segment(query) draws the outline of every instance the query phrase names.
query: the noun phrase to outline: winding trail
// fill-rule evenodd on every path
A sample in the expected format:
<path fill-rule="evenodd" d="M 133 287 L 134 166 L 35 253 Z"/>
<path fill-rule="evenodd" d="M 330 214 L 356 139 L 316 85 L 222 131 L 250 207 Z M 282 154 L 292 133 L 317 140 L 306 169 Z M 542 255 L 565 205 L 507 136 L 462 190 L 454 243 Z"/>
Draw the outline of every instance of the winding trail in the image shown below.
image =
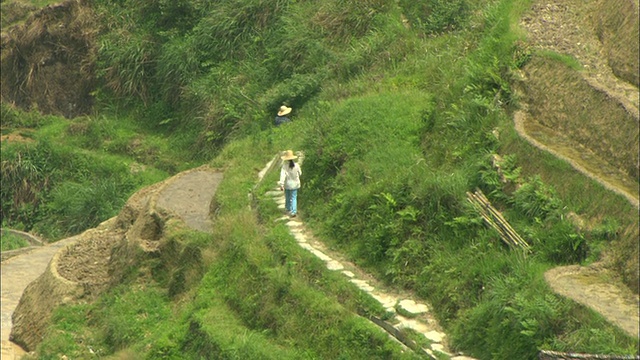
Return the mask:
<path fill-rule="evenodd" d="M 28 253 L 11 258 L 5 261 L 0 264 L 1 282 L 1 340 L 2 344 L 1 355 L 1 360 L 9 360 L 16 359 L 25 354 L 25 351 L 17 345 L 10 342 L 9 338 L 12 327 L 12 316 L 15 309 L 25 288 L 33 281 L 44 272 L 54 254 L 66 246 L 75 242 L 78 236 L 68 238 L 34 250 Z"/>
<path fill-rule="evenodd" d="M 416 298 L 414 294 L 400 289 L 391 289 L 371 275 L 359 268 L 351 262 L 345 259 L 343 255 L 326 247 L 323 242 L 319 241 L 305 225 L 299 216 L 295 218 L 283 216 L 277 220 L 285 223 L 298 245 L 324 262 L 328 270 L 341 272 L 349 281 L 378 301 L 387 311 L 393 314 L 393 319 L 386 321 L 374 318 L 370 320 L 405 345 L 417 352 L 432 359 L 439 359 L 443 356 L 452 360 L 474 360 L 473 358 L 460 354 L 452 354 L 447 345 L 447 337 L 431 312 L 429 305 Z M 415 343 L 407 339 L 403 334 L 403 329 L 410 329 L 424 336 L 430 345 L 424 348 L 417 347 Z M 264 194 L 266 198 L 272 199 L 278 204 L 278 208 L 284 212 L 285 208 L 284 192 L 276 186 Z M 278 153 L 264 168 L 259 174 L 258 185 L 267 173 L 281 164 Z M 299 164 L 303 163 L 304 157 L 303 153 L 298 152 Z"/>

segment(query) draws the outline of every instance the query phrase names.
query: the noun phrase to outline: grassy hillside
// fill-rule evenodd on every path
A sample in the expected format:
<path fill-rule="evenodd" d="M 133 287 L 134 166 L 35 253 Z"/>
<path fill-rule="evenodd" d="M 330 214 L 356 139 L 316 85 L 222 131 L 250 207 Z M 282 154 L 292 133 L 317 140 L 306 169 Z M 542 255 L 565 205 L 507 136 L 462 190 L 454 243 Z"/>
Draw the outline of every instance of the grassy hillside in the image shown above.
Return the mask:
<path fill-rule="evenodd" d="M 278 209 L 262 200 L 250 211 L 247 197 L 258 171 L 278 150 L 293 149 L 305 152 L 303 187 L 300 196 L 300 214 L 327 243 L 390 284 L 411 290 L 431 303 L 456 349 L 481 359 L 534 359 L 539 349 L 595 353 L 638 354 L 638 343 L 594 313 L 554 294 L 542 278 L 543 271 L 558 265 L 592 263 L 607 253 L 622 264 L 637 241 L 637 211 L 626 202 L 554 158 L 531 147 L 514 133 L 511 115 L 520 102 L 512 86 L 514 71 L 530 61 L 515 25 L 530 2 L 522 0 L 329 1 L 227 0 L 213 3 L 194 1 L 98 0 L 90 8 L 101 25 L 95 33 L 95 104 L 90 114 L 70 119 L 22 112 L 3 100 L 2 132 L 32 141 L 3 143 L 2 225 L 43 232 L 54 238 L 78 232 L 116 214 L 128 195 L 160 178 L 206 161 L 227 171 L 215 199 L 219 209 L 213 236 L 174 230 L 161 257 L 139 260 L 120 283 L 93 303 L 63 306 L 34 357 L 45 359 L 68 353 L 86 359 L 90 348 L 117 359 L 150 358 L 414 358 L 360 317 L 383 313 L 343 280 L 326 272 L 273 221 Z M 485 226 L 466 198 L 466 192 L 481 189 L 532 247 L 530 255 L 504 246 L 495 230 Z M 293 122 L 275 129 L 271 121 L 282 103 L 294 107 Z M 576 212 L 591 224 L 580 228 L 568 220 Z M 262 191 L 274 183 L 276 174 L 269 174 Z M 500 171 L 493 162 L 496 154 L 502 159 Z"/>

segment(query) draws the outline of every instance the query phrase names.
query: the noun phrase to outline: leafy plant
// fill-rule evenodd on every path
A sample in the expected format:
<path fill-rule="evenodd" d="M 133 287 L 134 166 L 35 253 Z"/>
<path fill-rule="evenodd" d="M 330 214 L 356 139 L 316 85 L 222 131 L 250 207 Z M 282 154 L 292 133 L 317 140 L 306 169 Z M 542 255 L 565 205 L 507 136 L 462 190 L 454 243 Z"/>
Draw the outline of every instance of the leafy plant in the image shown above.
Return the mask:
<path fill-rule="evenodd" d="M 545 184 L 540 177 L 536 175 L 523 184 L 514 192 L 512 202 L 517 210 L 521 210 L 527 217 L 534 218 L 545 219 L 548 217 L 556 216 L 558 210 L 563 206 L 555 191 L 551 186 Z"/>

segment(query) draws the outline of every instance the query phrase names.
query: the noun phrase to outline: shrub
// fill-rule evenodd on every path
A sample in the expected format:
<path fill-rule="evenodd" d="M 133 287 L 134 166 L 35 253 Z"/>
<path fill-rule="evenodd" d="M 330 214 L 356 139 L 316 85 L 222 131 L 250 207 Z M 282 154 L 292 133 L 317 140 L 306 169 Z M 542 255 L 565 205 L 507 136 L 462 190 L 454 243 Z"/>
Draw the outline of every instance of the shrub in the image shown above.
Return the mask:
<path fill-rule="evenodd" d="M 547 261 L 558 264 L 568 264 L 579 263 L 586 258 L 588 251 L 588 247 L 585 237 L 580 233 L 576 231 L 573 225 L 566 221 L 552 220 L 537 233 L 537 239 L 534 244 L 535 251 L 545 261 Z"/>
<path fill-rule="evenodd" d="M 531 218 L 537 218 L 543 220 L 549 217 L 557 216 L 558 212 L 562 206 L 562 202 L 557 196 L 556 192 L 551 186 L 544 184 L 540 177 L 536 175 L 523 184 L 514 192 L 512 200 L 514 207 L 525 215 Z"/>

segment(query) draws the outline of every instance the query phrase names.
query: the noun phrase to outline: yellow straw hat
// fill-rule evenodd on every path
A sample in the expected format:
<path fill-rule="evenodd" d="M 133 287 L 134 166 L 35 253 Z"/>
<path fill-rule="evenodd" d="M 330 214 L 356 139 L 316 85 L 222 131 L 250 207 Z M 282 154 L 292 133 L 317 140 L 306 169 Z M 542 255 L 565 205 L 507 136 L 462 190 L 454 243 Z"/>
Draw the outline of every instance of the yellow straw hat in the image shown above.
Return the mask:
<path fill-rule="evenodd" d="M 286 150 L 284 154 L 281 157 L 281 159 L 286 161 L 287 160 L 293 160 L 297 158 L 297 157 L 293 152 L 292 150 Z"/>
<path fill-rule="evenodd" d="M 279 116 L 281 116 L 289 114 L 292 110 L 293 109 L 284 105 L 282 105 L 279 110 L 277 114 Z"/>

